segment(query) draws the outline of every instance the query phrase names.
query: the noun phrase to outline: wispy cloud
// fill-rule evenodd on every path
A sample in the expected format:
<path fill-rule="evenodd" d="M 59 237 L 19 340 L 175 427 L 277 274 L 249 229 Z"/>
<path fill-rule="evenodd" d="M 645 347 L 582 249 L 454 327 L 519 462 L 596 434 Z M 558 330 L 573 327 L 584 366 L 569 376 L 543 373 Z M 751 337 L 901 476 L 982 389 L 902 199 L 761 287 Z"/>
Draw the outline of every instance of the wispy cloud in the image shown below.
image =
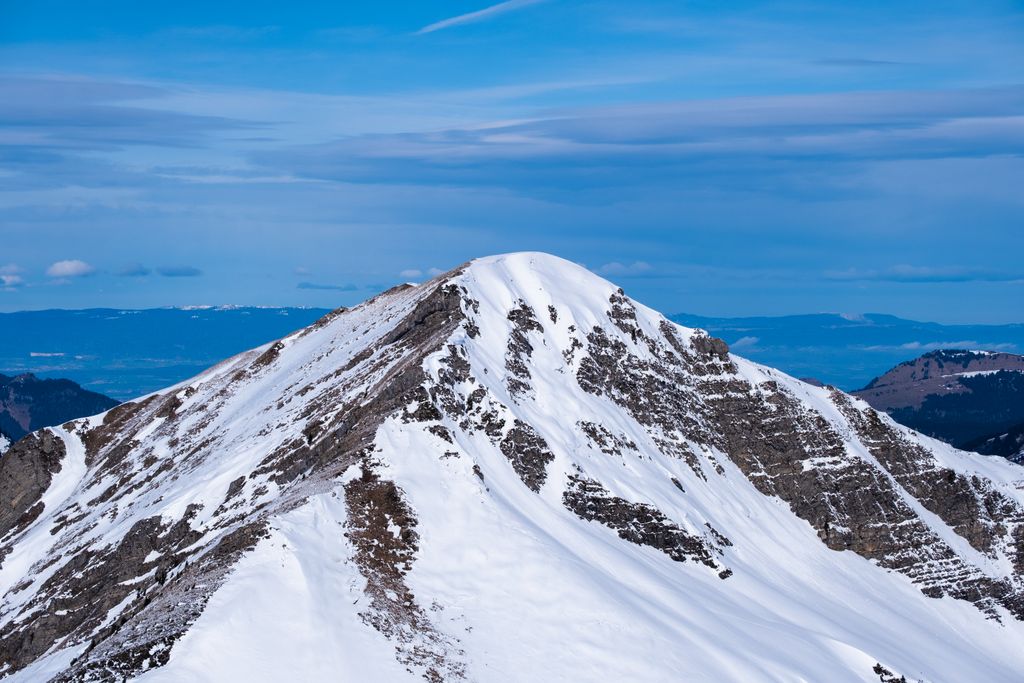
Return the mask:
<path fill-rule="evenodd" d="M 945 349 L 981 350 L 996 351 L 1013 351 L 1017 350 L 1017 345 L 1010 342 L 999 342 L 993 343 L 970 340 L 956 340 L 952 341 L 913 341 L 897 345 L 873 345 L 860 348 L 869 351 L 889 352 L 896 351 L 915 351 L 924 352 Z"/>
<path fill-rule="evenodd" d="M 730 346 L 734 349 L 744 349 L 748 350 L 756 348 L 760 340 L 760 338 L 756 336 L 744 336 L 734 341 Z"/>
<path fill-rule="evenodd" d="M 436 267 L 430 267 L 425 270 L 418 268 L 413 268 L 405 269 L 399 272 L 399 277 L 411 279 L 425 276 L 433 277 L 441 274 L 445 271 Z"/>
<path fill-rule="evenodd" d="M 860 269 L 854 268 L 835 271 L 828 271 L 824 274 L 827 279 L 839 281 L 869 281 L 914 283 L 1005 282 L 1024 281 L 1024 273 L 1013 273 L 982 269 L 958 267 L 941 267 L 901 265 L 880 269 Z"/>
<path fill-rule="evenodd" d="M 203 274 L 201 270 L 192 266 L 166 266 L 157 268 L 157 271 L 161 276 L 177 278 L 184 277 L 197 277 Z"/>
<path fill-rule="evenodd" d="M 17 265 L 12 263 L 0 267 L 0 290 L 7 291 L 14 291 L 16 287 L 23 283 L 23 279 L 21 275 L 22 269 Z"/>
<path fill-rule="evenodd" d="M 425 34 L 452 27 L 486 20 L 498 15 L 543 2 L 546 0 L 508 0 L 476 11 L 452 17 L 433 23 L 420 29 L 416 34 Z"/>
<path fill-rule="evenodd" d="M 257 39 L 277 32 L 279 27 L 271 25 L 259 26 L 206 25 L 208 26 L 183 26 L 173 27 L 160 31 L 158 35 L 162 37 L 227 41 L 245 41 Z"/>
<path fill-rule="evenodd" d="M 654 269 L 650 264 L 644 261 L 636 261 L 626 264 L 614 261 L 602 265 L 597 268 L 596 272 L 603 275 L 612 276 L 631 276 L 651 274 Z"/>
<path fill-rule="evenodd" d="M 835 161 L 871 163 L 899 160 L 962 159 L 1024 154 L 1024 119 L 1016 115 L 1024 104 L 1024 86 L 970 90 L 866 92 L 736 98 L 583 108 L 511 122 L 482 123 L 440 130 L 350 136 L 329 142 L 254 153 L 250 159 L 257 165 L 303 178 L 369 183 L 459 184 L 469 186 L 498 185 L 522 191 L 534 188 L 546 192 L 550 187 L 657 186 L 686 180 L 689 186 L 703 183 L 718 191 L 724 178 L 736 182 L 738 162 L 753 176 L 792 173 L 803 186 L 818 173 L 806 170 Z M 822 177 L 836 177 L 836 169 Z"/>
<path fill-rule="evenodd" d="M 821 66 L 852 68 L 865 68 L 882 67 L 905 66 L 905 62 L 887 60 L 863 58 L 828 58 L 815 60 L 811 63 Z"/>
<path fill-rule="evenodd" d="M 151 269 L 141 264 L 137 263 L 126 266 L 119 270 L 118 270 L 116 274 L 121 277 L 144 277 L 149 275 L 152 271 Z"/>
<path fill-rule="evenodd" d="M 6 94 L 0 101 L 0 128 L 5 134 L 3 138 L 5 156 L 13 151 L 32 155 L 37 162 L 40 156 L 80 151 L 111 151 L 135 145 L 187 148 L 215 139 L 213 134 L 261 128 L 266 126 L 220 116 L 174 111 L 171 105 L 162 106 L 174 92 L 163 86 L 67 76 L 39 77 L 23 77 L 0 75 L 0 90 Z"/>
<path fill-rule="evenodd" d="M 317 283 L 304 281 L 297 284 L 297 289 L 312 290 L 345 291 L 345 292 L 354 291 L 360 289 L 354 284 L 349 283 L 343 284 L 333 284 Z"/>
<path fill-rule="evenodd" d="M 386 31 L 382 28 L 378 26 L 341 26 L 317 30 L 314 35 L 322 39 L 330 41 L 334 40 L 352 42 L 363 42 L 381 38 L 382 36 L 386 35 Z"/>

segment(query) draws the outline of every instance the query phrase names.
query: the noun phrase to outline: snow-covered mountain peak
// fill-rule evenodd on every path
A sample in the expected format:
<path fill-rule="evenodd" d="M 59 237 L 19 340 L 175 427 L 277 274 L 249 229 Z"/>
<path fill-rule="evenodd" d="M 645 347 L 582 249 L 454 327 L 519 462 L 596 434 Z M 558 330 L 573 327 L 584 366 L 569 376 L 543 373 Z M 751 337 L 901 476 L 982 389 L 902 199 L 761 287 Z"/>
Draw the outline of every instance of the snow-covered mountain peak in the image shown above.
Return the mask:
<path fill-rule="evenodd" d="M 1018 466 L 960 452 L 915 434 L 835 389 L 813 387 L 730 354 L 724 342 L 678 326 L 578 265 L 545 254 L 521 253 L 478 259 L 418 286 L 402 285 L 273 343 L 226 361 L 187 382 L 92 418 L 28 435 L 0 458 L 0 551 L 0 674 L 15 680 L 512 680 L 883 680 L 1014 680 L 1024 660 L 1016 645 L 1023 634 L 1024 503 Z"/>
<path fill-rule="evenodd" d="M 471 260 L 452 281 L 465 289 L 469 297 L 484 307 L 486 313 L 473 312 L 491 317 L 478 324 L 485 333 L 493 331 L 497 334 L 505 327 L 499 320 L 507 319 L 508 311 L 525 306 L 541 318 L 562 317 L 562 328 L 572 325 L 585 332 L 608 321 L 609 303 L 613 296 L 625 297 L 620 288 L 576 263 L 542 252 L 518 252 Z M 629 304 L 649 333 L 655 334 L 664 318 L 657 312 L 630 300 Z"/>

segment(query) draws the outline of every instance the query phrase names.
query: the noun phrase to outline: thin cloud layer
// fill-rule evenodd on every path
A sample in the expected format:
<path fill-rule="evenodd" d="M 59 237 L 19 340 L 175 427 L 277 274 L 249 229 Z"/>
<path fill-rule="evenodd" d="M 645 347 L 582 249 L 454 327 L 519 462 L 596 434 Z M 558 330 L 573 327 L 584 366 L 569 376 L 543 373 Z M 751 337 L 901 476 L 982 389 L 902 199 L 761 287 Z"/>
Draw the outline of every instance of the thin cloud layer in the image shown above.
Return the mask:
<path fill-rule="evenodd" d="M 4 130 L 3 147 L 7 154 L 34 152 L 38 154 L 84 151 L 111 151 L 137 145 L 172 147 L 191 147 L 213 141 L 216 135 L 263 129 L 266 124 L 227 117 L 176 111 L 167 101 L 177 93 L 165 87 L 148 84 L 86 78 L 7 76 L 0 74 L 0 92 L 6 93 L 0 100 L 0 130 Z"/>
<path fill-rule="evenodd" d="M 653 266 L 644 261 L 637 261 L 627 264 L 614 261 L 602 265 L 596 269 L 597 273 L 610 277 L 631 276 L 649 274 L 654 270 Z"/>
<path fill-rule="evenodd" d="M 312 290 L 336 291 L 349 292 L 356 291 L 360 288 L 357 285 L 349 283 L 343 284 L 333 284 L 317 283 L 304 281 L 297 284 L 297 289 Z"/>
<path fill-rule="evenodd" d="M 974 282 L 1024 282 L 1024 272 L 1012 273 L 981 269 L 958 267 L 941 267 L 898 265 L 880 270 L 868 270 L 852 269 L 825 272 L 826 277 L 833 280 L 846 281 L 870 281 L 916 283 L 951 283 Z"/>
<path fill-rule="evenodd" d="M 11 264 L 0 266 L 0 290 L 4 291 L 13 292 L 19 285 L 23 284 L 24 281 L 21 275 L 22 269 L 16 264 Z"/>
<path fill-rule="evenodd" d="M 152 273 L 152 269 L 141 264 L 137 263 L 123 267 L 115 273 L 121 277 L 144 277 L 149 275 Z"/>
<path fill-rule="evenodd" d="M 156 270 L 161 276 L 174 278 L 193 277 L 197 277 L 202 275 L 203 271 L 196 267 L 180 265 L 178 266 L 172 266 L 158 267 Z"/>
<path fill-rule="evenodd" d="M 1024 119 L 1016 114 L 1024 108 L 1024 86 L 942 92 L 905 91 L 764 97 L 593 108 L 512 124 L 495 124 L 439 131 L 351 137 L 333 142 L 252 155 L 253 162 L 304 177 L 347 182 L 494 185 L 518 191 L 547 191 L 555 180 L 563 187 L 629 185 L 712 177 L 717 184 L 723 174 L 738 175 L 737 163 L 754 172 L 787 175 L 793 163 L 816 169 L 826 162 L 870 162 L 936 158 L 975 158 L 1024 153 Z"/>

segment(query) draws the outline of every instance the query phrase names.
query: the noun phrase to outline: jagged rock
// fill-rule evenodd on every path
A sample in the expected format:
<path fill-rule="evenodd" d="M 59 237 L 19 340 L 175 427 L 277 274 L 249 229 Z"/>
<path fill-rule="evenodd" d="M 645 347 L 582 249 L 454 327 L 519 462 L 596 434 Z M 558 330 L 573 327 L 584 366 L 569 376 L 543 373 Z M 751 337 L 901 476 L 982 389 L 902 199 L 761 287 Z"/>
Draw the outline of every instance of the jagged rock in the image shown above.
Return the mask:
<path fill-rule="evenodd" d="M 574 474 L 569 480 L 569 486 L 562 495 L 565 506 L 584 519 L 598 522 L 613 530 L 623 539 L 635 544 L 649 546 L 661 551 L 677 562 L 695 561 L 716 570 L 720 568 L 707 541 L 700 537 L 687 533 L 655 507 L 642 503 L 632 503 L 619 497 L 613 496 L 599 483 Z M 723 545 L 733 545 L 725 537 L 716 532 L 716 541 Z"/>

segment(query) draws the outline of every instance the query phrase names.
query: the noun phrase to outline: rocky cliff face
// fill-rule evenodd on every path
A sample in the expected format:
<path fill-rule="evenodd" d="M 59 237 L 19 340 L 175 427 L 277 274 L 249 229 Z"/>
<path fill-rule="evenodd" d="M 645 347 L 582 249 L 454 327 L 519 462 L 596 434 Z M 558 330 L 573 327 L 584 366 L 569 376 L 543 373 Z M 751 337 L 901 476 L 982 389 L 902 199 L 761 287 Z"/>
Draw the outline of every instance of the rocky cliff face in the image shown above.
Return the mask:
<path fill-rule="evenodd" d="M 399 287 L 276 342 L 225 362 L 193 380 L 101 415 L 36 433 L 0 459 L 0 674 L 15 680 L 417 680 L 900 680 L 1014 680 L 1024 660 L 1015 646 L 1024 634 L 1024 479 L 1015 465 L 960 452 L 914 433 L 842 392 L 808 385 L 734 356 L 719 339 L 668 322 L 612 285 L 567 262 L 540 254 L 518 254 L 476 261 L 422 285 Z"/>

